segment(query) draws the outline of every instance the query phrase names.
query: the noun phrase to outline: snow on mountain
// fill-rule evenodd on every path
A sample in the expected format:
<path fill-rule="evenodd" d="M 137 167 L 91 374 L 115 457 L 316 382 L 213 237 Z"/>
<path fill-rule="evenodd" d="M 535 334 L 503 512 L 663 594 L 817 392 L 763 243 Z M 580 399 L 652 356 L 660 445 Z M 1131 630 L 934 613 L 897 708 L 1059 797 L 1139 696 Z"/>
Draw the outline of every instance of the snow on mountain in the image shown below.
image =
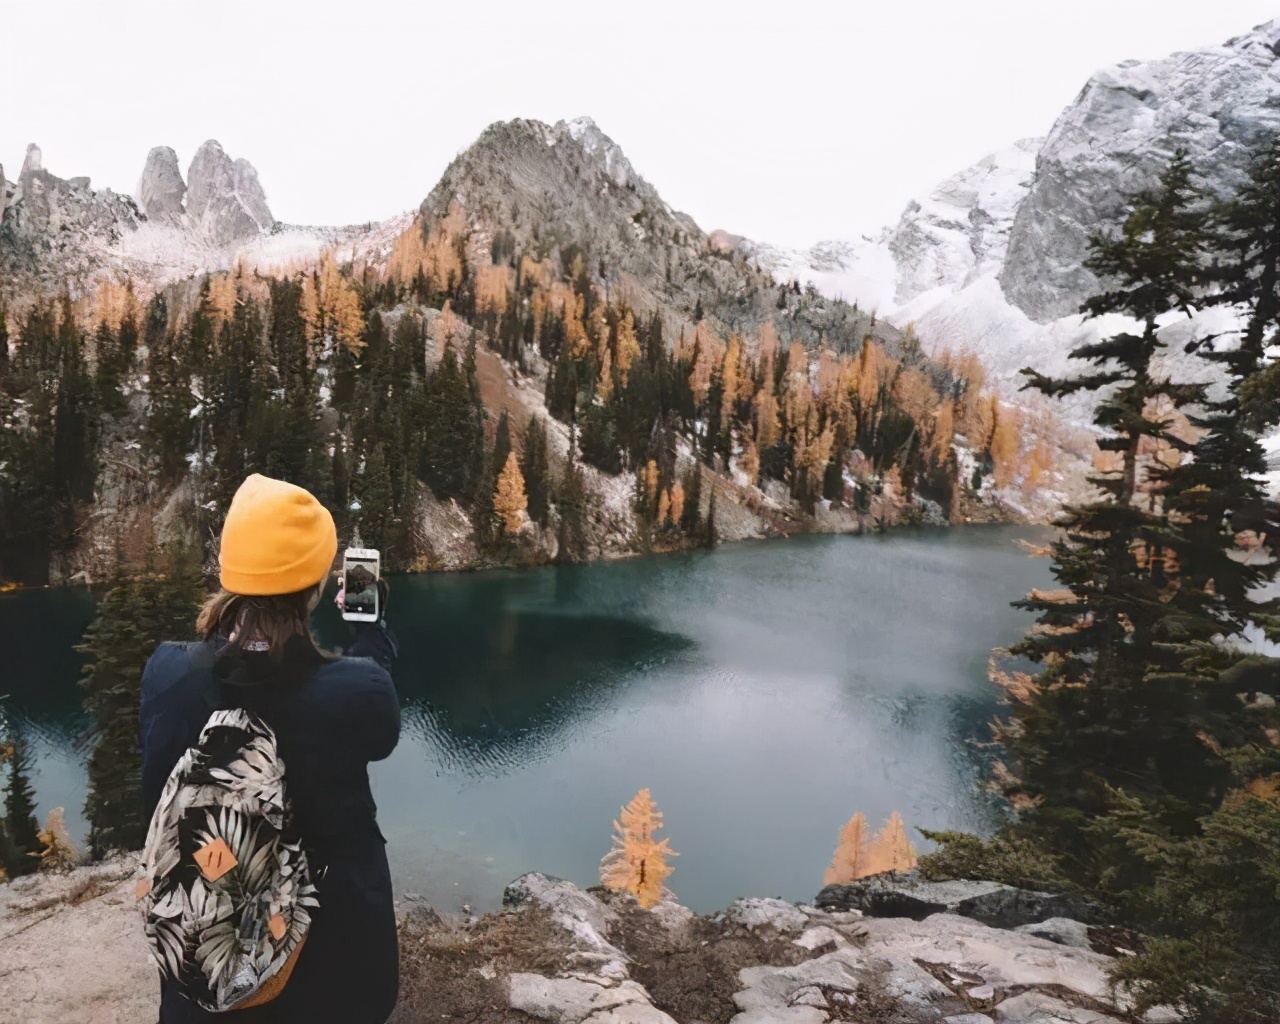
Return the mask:
<path fill-rule="evenodd" d="M 1280 18 L 1225 43 L 1146 62 L 1127 61 L 1094 74 L 1056 122 L 1039 152 L 1029 194 L 1019 204 L 1000 281 L 1007 298 L 1038 322 L 1073 314 L 1082 300 L 1097 289 L 1097 279 L 1082 264 L 1094 226 L 1118 221 L 1127 195 L 1152 184 L 1178 147 L 1185 149 L 1210 192 L 1231 192 L 1241 179 L 1250 153 L 1260 139 L 1270 139 L 1280 132 Z"/>
<path fill-rule="evenodd" d="M 1249 148 L 1262 136 L 1280 132 L 1280 22 L 1279 18 L 1225 44 L 1150 62 L 1129 61 L 1094 75 L 1044 139 L 1028 139 L 990 155 L 910 202 L 898 222 L 873 239 L 824 243 L 806 251 L 787 251 L 743 241 L 740 246 L 781 281 L 795 279 L 873 310 L 900 328 L 913 324 L 927 348 L 977 352 L 1005 397 L 1034 402 L 1036 396 L 1018 396 L 1023 366 L 1054 374 L 1078 370 L 1067 357 L 1073 348 L 1120 329 L 1127 321 L 1115 316 L 1086 321 L 1076 311 L 1098 282 L 1080 266 L 1090 233 L 1122 218 L 1121 197 L 1153 183 L 1178 144 L 1188 147 L 1210 190 L 1226 191 L 1238 181 Z M 1204 363 L 1182 352 L 1187 340 L 1233 329 L 1236 323 L 1230 311 L 1210 308 L 1189 318 L 1174 315 L 1161 330 L 1167 345 L 1164 367 L 1175 381 L 1204 379 Z M 1088 399 L 1054 405 L 1070 424 L 1088 425 Z M 1268 441 L 1280 489 L 1280 436 Z"/>

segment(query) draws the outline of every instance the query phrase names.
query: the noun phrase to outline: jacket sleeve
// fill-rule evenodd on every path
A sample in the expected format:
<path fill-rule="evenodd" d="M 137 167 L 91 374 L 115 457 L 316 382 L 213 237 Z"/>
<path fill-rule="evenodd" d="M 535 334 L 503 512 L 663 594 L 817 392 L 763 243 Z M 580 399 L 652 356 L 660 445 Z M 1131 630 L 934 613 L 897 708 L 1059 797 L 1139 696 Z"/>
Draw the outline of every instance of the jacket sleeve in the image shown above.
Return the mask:
<path fill-rule="evenodd" d="M 401 724 L 400 705 L 394 684 L 389 674 L 380 666 L 368 666 L 368 675 L 362 686 L 355 690 L 347 700 L 344 710 L 355 736 L 359 737 L 362 756 L 369 761 L 381 760 L 389 756 L 398 743 Z"/>
<path fill-rule="evenodd" d="M 398 656 L 398 643 L 394 635 L 384 622 L 356 624 L 354 639 L 347 649 L 346 654 L 351 657 L 370 658 L 385 670 L 390 671 Z"/>

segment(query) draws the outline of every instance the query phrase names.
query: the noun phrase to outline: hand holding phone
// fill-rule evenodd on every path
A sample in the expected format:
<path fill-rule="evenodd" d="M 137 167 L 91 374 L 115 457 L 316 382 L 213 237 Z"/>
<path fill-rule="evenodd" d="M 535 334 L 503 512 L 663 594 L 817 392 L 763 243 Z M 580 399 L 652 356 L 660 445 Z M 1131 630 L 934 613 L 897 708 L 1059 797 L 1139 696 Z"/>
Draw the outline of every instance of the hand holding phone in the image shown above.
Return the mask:
<path fill-rule="evenodd" d="M 337 601 L 343 618 L 348 621 L 377 622 L 382 614 L 380 590 L 380 554 L 376 549 L 348 548 L 344 554 L 342 579 Z"/>

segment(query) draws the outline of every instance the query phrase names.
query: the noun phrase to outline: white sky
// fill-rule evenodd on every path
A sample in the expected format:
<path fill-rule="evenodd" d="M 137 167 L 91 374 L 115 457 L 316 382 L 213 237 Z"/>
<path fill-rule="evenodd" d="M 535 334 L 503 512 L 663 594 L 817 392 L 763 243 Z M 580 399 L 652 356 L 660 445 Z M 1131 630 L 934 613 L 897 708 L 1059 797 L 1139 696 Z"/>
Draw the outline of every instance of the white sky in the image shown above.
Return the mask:
<path fill-rule="evenodd" d="M 197 146 L 208 137 L 256 165 L 274 216 L 289 223 L 332 224 L 381 219 L 418 205 L 452 157 L 494 120 L 528 117 L 549 121 L 590 114 L 672 206 L 690 213 L 705 230 L 721 227 L 762 240 L 798 245 L 873 231 L 895 220 L 909 198 L 1016 138 L 1044 134 L 1094 70 L 1110 63 L 1218 43 L 1280 13 L 1277 0 L 1045 0 L 830 3 L 415 3 L 83 3 L 0 0 L 0 159 L 10 180 L 17 177 L 28 141 L 41 145 L 47 169 L 61 176 L 90 175 L 95 186 L 132 193 L 151 146 L 175 148 L 184 173 Z"/>

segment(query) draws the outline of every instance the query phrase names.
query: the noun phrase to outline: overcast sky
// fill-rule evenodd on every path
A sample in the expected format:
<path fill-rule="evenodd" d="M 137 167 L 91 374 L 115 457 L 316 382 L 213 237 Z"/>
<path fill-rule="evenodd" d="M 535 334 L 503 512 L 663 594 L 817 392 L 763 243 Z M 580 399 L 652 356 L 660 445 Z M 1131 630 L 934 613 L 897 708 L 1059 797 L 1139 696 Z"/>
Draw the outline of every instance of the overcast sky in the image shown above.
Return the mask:
<path fill-rule="evenodd" d="M 28 141 L 41 145 L 47 169 L 61 176 L 90 175 L 94 185 L 132 194 L 150 147 L 174 147 L 184 173 L 197 146 L 209 137 L 256 165 L 274 215 L 289 223 L 330 224 L 381 219 L 418 205 L 452 157 L 494 120 L 527 117 L 550 121 L 590 114 L 672 205 L 691 214 L 700 224 L 792 246 L 873 231 L 896 219 L 910 197 L 1017 138 L 1044 134 L 1094 70 L 1111 63 L 1223 42 L 1280 13 L 1277 0 L 932 2 L 768 3 L 374 3 L 78 3 L 0 1 L 0 160 L 9 179 L 16 178 Z"/>

